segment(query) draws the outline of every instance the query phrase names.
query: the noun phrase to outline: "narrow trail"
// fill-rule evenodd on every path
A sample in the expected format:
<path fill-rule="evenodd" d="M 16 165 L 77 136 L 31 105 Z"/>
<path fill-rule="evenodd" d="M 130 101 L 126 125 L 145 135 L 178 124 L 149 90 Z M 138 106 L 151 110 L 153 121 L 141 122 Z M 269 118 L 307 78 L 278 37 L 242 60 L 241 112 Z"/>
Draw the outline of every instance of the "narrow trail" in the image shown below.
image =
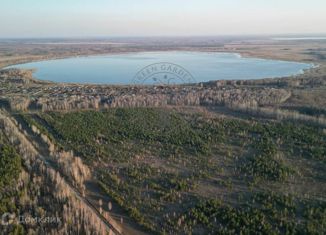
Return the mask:
<path fill-rule="evenodd" d="M 110 217 L 106 218 L 101 214 L 99 210 L 92 201 L 88 199 L 89 191 L 84 198 L 81 192 L 75 187 L 62 175 L 66 183 L 74 193 L 76 197 L 80 200 L 92 210 L 98 217 L 107 227 L 108 231 L 110 231 L 110 234 L 120 235 L 129 234 L 135 234 L 131 231 L 124 231 L 120 224 L 117 223 L 114 219 Z M 38 152 L 39 157 L 44 163 L 48 167 L 53 169 L 58 172 L 60 172 L 60 169 L 56 162 L 52 160 L 49 156 L 49 151 L 47 146 L 40 138 L 40 137 L 35 135 L 29 127 L 19 116 L 15 115 L 14 117 L 21 126 L 25 133 L 23 133 L 25 136 L 35 148 Z"/>

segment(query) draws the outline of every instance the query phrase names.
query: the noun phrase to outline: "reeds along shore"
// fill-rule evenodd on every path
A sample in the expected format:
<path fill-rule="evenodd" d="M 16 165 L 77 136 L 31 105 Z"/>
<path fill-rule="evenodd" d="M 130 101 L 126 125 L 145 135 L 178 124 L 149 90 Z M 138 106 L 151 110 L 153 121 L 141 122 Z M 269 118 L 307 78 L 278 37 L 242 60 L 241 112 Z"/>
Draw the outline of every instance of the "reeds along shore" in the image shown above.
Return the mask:
<path fill-rule="evenodd" d="M 182 106 L 197 106 L 218 105 L 241 104 L 247 104 L 251 106 L 254 104 L 263 105 L 272 105 L 281 103 L 290 97 L 291 93 L 283 89 L 264 88 L 252 89 L 242 88 L 218 89 L 210 88 L 206 89 L 194 87 L 178 88 L 173 88 L 167 87 L 160 90 L 153 91 L 150 89 L 141 89 L 127 93 L 117 90 L 109 92 L 111 95 L 82 95 L 70 95 L 50 97 L 45 96 L 37 98 L 31 98 L 22 96 L 18 97 L 10 97 L 8 100 L 11 110 L 18 111 L 26 111 L 32 109 L 43 111 L 63 111 L 87 109 L 111 108 L 124 107 L 160 107 L 169 105 Z"/>

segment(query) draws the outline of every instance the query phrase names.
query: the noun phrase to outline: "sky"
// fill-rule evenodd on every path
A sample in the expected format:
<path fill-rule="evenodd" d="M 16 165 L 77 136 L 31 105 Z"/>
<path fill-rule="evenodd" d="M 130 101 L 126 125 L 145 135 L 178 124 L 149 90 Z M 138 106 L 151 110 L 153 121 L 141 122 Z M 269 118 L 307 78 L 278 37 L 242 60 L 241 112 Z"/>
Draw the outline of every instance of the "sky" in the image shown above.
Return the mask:
<path fill-rule="evenodd" d="M 88 37 L 151 36 L 204 36 L 227 35 L 242 35 L 259 34 L 263 35 L 282 34 L 326 34 L 326 0 L 320 0 L 186 0 L 0 0 L 0 38 L 21 37 Z"/>

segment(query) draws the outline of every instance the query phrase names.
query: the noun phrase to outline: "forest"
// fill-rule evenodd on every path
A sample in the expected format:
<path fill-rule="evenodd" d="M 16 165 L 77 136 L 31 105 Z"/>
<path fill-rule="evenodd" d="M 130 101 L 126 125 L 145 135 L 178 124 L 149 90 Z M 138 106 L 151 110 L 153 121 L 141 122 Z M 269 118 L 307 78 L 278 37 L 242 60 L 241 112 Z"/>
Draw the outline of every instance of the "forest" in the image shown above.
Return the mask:
<path fill-rule="evenodd" d="M 326 134 L 323 127 L 298 121 L 232 117 L 225 117 L 192 109 L 170 108 L 117 108 L 104 111 L 52 112 L 28 114 L 17 114 L 19 118 L 40 131 L 38 135 L 45 135 L 64 151 L 73 151 L 90 169 L 102 191 L 110 197 L 114 205 L 122 209 L 125 216 L 140 225 L 144 232 L 162 234 L 230 234 L 235 233 L 254 234 L 323 234 L 326 226 L 325 182 L 326 158 Z"/>

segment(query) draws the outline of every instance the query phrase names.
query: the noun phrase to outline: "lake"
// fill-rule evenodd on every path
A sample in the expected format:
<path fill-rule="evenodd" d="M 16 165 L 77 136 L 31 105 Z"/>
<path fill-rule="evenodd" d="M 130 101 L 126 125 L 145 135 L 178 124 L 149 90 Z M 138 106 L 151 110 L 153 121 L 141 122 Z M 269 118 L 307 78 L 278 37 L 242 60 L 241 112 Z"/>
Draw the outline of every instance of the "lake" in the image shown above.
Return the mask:
<path fill-rule="evenodd" d="M 298 74 L 303 72 L 303 70 L 311 68 L 312 64 L 253 58 L 246 58 L 234 53 L 179 52 L 173 52 L 151 52 L 131 53 L 81 57 L 35 62 L 12 66 L 9 68 L 14 68 L 37 69 L 34 75 L 37 79 L 58 82 L 81 83 L 106 84 L 113 84 L 120 85 L 140 83 L 145 84 L 154 84 L 163 79 L 168 79 L 169 83 L 178 84 L 192 82 L 205 82 L 213 80 L 234 80 L 255 79 L 290 76 Z M 183 78 L 179 77 L 182 73 Z"/>

